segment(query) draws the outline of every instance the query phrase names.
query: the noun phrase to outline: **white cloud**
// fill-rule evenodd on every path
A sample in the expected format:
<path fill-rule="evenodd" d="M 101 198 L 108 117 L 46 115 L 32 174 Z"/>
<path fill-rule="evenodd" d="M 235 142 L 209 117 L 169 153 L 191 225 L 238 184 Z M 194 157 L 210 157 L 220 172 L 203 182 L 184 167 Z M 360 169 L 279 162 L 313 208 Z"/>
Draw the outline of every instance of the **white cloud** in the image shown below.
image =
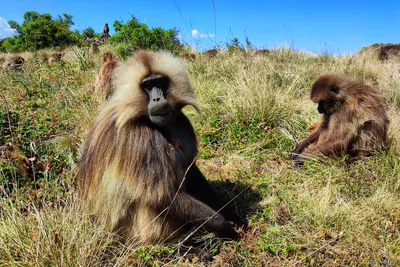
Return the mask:
<path fill-rule="evenodd" d="M 6 20 L 4 18 L 0 17 L 0 39 L 7 38 L 5 37 L 9 37 L 15 34 L 15 30 L 11 28 L 10 27 Z"/>
<path fill-rule="evenodd" d="M 200 32 L 196 29 L 192 30 L 192 37 L 196 39 L 201 38 L 211 38 L 215 37 L 215 34 L 202 33 L 198 33 Z"/>

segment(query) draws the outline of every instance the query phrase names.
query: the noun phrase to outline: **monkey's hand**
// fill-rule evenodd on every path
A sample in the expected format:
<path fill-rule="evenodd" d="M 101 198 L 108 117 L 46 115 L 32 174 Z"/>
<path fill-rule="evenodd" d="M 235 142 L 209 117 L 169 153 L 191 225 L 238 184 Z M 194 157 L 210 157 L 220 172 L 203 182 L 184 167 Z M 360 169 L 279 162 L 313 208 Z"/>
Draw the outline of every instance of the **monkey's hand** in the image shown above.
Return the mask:
<path fill-rule="evenodd" d="M 247 230 L 248 226 L 248 225 L 247 221 L 244 220 L 237 215 L 235 213 L 234 215 L 230 216 L 232 217 L 226 218 L 233 223 L 235 227 L 242 228 L 243 230 Z"/>
<path fill-rule="evenodd" d="M 241 238 L 240 237 L 238 233 L 229 223 L 227 220 L 224 226 L 218 234 L 221 238 L 228 238 L 233 240 L 237 240 Z"/>
<path fill-rule="evenodd" d="M 289 154 L 289 158 L 295 162 L 295 166 L 298 167 L 302 166 L 304 164 L 305 158 L 301 153 L 297 153 L 296 149 L 294 150 L 290 153 Z"/>
<path fill-rule="evenodd" d="M 289 159 L 294 160 L 296 160 L 299 156 L 299 154 L 294 152 L 293 150 L 292 152 L 290 152 L 288 156 L 289 156 Z"/>
<path fill-rule="evenodd" d="M 220 214 L 215 214 L 209 222 L 209 226 L 212 226 L 213 230 L 219 237 L 224 238 L 228 238 L 234 240 L 238 240 L 240 237 L 238 233 L 226 219 Z M 207 229 L 207 224 L 206 227 Z"/>
<path fill-rule="evenodd" d="M 289 152 L 289 157 L 291 160 L 295 160 L 299 159 L 301 154 L 303 151 L 305 147 L 304 142 L 302 142 L 296 146 L 294 150 L 290 153 Z"/>
<path fill-rule="evenodd" d="M 297 160 L 301 158 L 302 149 L 301 151 L 297 146 L 293 151 L 289 153 L 289 158 L 292 160 Z"/>

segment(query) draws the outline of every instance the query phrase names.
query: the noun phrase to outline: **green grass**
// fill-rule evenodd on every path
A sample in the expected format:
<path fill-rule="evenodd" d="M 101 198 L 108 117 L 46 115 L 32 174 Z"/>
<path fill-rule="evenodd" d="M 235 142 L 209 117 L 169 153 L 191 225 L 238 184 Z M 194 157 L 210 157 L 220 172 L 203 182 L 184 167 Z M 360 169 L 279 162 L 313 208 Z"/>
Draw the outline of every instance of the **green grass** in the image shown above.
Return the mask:
<path fill-rule="evenodd" d="M 191 108 L 185 108 L 185 112 L 191 120 L 198 136 L 199 148 L 198 166 L 218 191 L 234 199 L 237 210 L 249 223 L 249 228 L 238 242 L 224 242 L 208 234 L 200 240 L 206 249 L 215 256 L 211 265 L 270 266 L 395 266 L 400 263 L 400 145 L 400 60 L 395 58 L 381 63 L 371 52 L 341 56 L 311 55 L 286 48 L 271 50 L 268 56 L 256 56 L 222 52 L 212 59 L 199 55 L 194 62 L 186 62 L 202 113 L 198 114 Z M 32 59 L 33 55 L 26 53 L 27 65 L 23 72 L 0 70 L 0 155 L 0 266 L 157 266 L 181 264 L 186 261 L 177 252 L 181 250 L 177 243 L 140 247 L 120 242 L 106 227 L 93 223 L 76 201 L 72 185 L 75 170 L 87 132 L 102 105 L 102 100 L 95 96 L 90 90 L 101 61 L 101 55 L 88 57 L 84 50 L 73 48 L 76 57 L 51 67 Z M 315 105 L 308 99 L 311 85 L 322 73 L 342 73 L 361 79 L 381 92 L 390 116 L 390 143 L 387 149 L 370 158 L 362 158 L 348 165 L 345 158 L 308 161 L 299 169 L 288 159 L 288 154 L 300 140 L 309 133 L 308 126 L 319 118 Z M 28 178 L 22 176 L 16 161 L 3 144 L 13 141 L 21 153 L 32 160 L 37 170 Z M 48 168 L 39 168 L 43 162 L 49 163 Z M 116 49 L 108 45 L 103 51 Z M 41 57 L 45 58 L 46 51 L 41 51 Z"/>

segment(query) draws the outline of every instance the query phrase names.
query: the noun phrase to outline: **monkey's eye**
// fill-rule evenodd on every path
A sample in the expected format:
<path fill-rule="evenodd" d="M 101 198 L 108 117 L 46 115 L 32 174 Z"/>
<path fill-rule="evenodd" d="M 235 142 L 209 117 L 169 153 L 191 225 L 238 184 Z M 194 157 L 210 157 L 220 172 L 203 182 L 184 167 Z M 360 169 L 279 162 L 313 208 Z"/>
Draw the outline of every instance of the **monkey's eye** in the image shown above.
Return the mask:
<path fill-rule="evenodd" d="M 328 87 L 329 91 L 333 92 L 333 93 L 337 94 L 339 91 L 340 89 L 336 86 L 332 85 Z"/>
<path fill-rule="evenodd" d="M 168 77 L 163 76 L 159 75 L 152 75 L 142 80 L 142 82 L 141 86 L 144 90 L 148 91 L 154 88 L 155 87 L 164 91 L 164 95 L 165 94 L 169 85 L 169 81 Z"/>

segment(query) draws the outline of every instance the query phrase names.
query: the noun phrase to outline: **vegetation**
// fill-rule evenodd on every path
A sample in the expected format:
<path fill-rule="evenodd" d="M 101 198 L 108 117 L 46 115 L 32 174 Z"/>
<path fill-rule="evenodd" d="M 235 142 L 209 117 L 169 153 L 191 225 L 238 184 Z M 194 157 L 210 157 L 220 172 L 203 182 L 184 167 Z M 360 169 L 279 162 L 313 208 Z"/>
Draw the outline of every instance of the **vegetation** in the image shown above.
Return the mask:
<path fill-rule="evenodd" d="M 119 44 L 127 50 L 141 49 L 145 49 L 156 50 L 163 49 L 171 51 L 176 51 L 180 49 L 181 45 L 177 37 L 178 31 L 174 29 L 165 30 L 159 27 L 151 29 L 144 23 L 140 23 L 136 18 L 132 16 L 132 19 L 127 22 L 128 23 L 123 24 L 123 22 L 118 20 L 114 21 L 113 26 L 116 33 L 109 39 L 112 44 Z"/>
<path fill-rule="evenodd" d="M 0 42 L 0 51 L 9 52 L 35 51 L 41 49 L 48 48 L 63 49 L 73 44 L 80 47 L 89 45 L 87 40 L 98 36 L 92 27 L 88 27 L 81 32 L 71 30 L 71 26 L 74 24 L 72 20 L 73 16 L 66 14 L 53 19 L 51 15 L 47 13 L 40 14 L 34 11 L 29 11 L 24 13 L 24 20 L 21 25 L 12 20 L 8 22 L 11 28 L 16 30 L 16 35 L 6 38 Z M 182 48 L 177 36 L 178 32 L 176 29 L 163 29 L 159 27 L 150 29 L 145 23 L 140 23 L 134 16 L 125 24 L 121 21 L 116 20 L 113 24 L 115 34 L 110 38 L 110 42 L 118 46 L 118 51 L 120 55 L 125 56 L 131 54 L 134 49 L 145 49 L 156 50 L 163 49 L 171 51 L 176 51 Z"/>
<path fill-rule="evenodd" d="M 199 115 L 191 108 L 185 109 L 198 135 L 200 153 L 198 159 L 199 167 L 218 190 L 233 199 L 239 213 L 249 221 L 249 228 L 238 242 L 233 241 L 223 242 L 209 233 L 200 240 L 206 250 L 214 254 L 213 266 L 227 265 L 232 266 L 394 266 L 400 263 L 400 144 L 400 60 L 395 58 L 380 63 L 372 52 L 346 56 L 312 55 L 285 48 L 271 50 L 269 56 L 252 56 L 241 51 L 222 52 L 212 59 L 198 53 L 196 60 L 187 63 L 192 81 L 202 111 Z M 72 183 L 83 141 L 102 103 L 90 90 L 101 61 L 101 54 L 88 58 L 80 48 L 71 48 L 77 55 L 75 59 L 60 62 L 51 67 L 34 60 L 31 53 L 23 54 L 27 61 L 24 71 L 0 70 L 0 205 L 0 266 L 157 266 L 182 263 L 186 260 L 177 253 L 181 248 L 178 243 L 140 247 L 120 242 L 108 229 L 92 221 L 75 199 Z M 369 158 L 363 158 L 351 163 L 346 163 L 346 157 L 311 161 L 297 169 L 287 157 L 297 142 L 309 134 L 308 126 L 318 118 L 316 107 L 309 99 L 311 84 L 321 73 L 338 72 L 361 79 L 381 92 L 391 117 L 390 132 L 391 142 L 386 149 Z M 6 147 L 11 141 L 36 169 L 23 177 L 16 154 Z M 119 44 L 110 44 L 101 47 L 102 51 L 117 50 Z M 202 265 L 194 259 L 191 265 Z"/>
<path fill-rule="evenodd" d="M 67 14 L 63 14 L 63 17 L 59 16 L 54 20 L 49 13 L 40 14 L 34 11 L 29 11 L 24 13 L 24 20 L 21 25 L 14 21 L 9 21 L 9 26 L 17 31 L 15 36 L 4 39 L 1 48 L 4 51 L 16 51 L 35 50 L 54 47 L 65 47 L 74 43 L 78 38 L 80 34 L 71 31 L 70 27 L 73 25 L 72 16 Z"/>

